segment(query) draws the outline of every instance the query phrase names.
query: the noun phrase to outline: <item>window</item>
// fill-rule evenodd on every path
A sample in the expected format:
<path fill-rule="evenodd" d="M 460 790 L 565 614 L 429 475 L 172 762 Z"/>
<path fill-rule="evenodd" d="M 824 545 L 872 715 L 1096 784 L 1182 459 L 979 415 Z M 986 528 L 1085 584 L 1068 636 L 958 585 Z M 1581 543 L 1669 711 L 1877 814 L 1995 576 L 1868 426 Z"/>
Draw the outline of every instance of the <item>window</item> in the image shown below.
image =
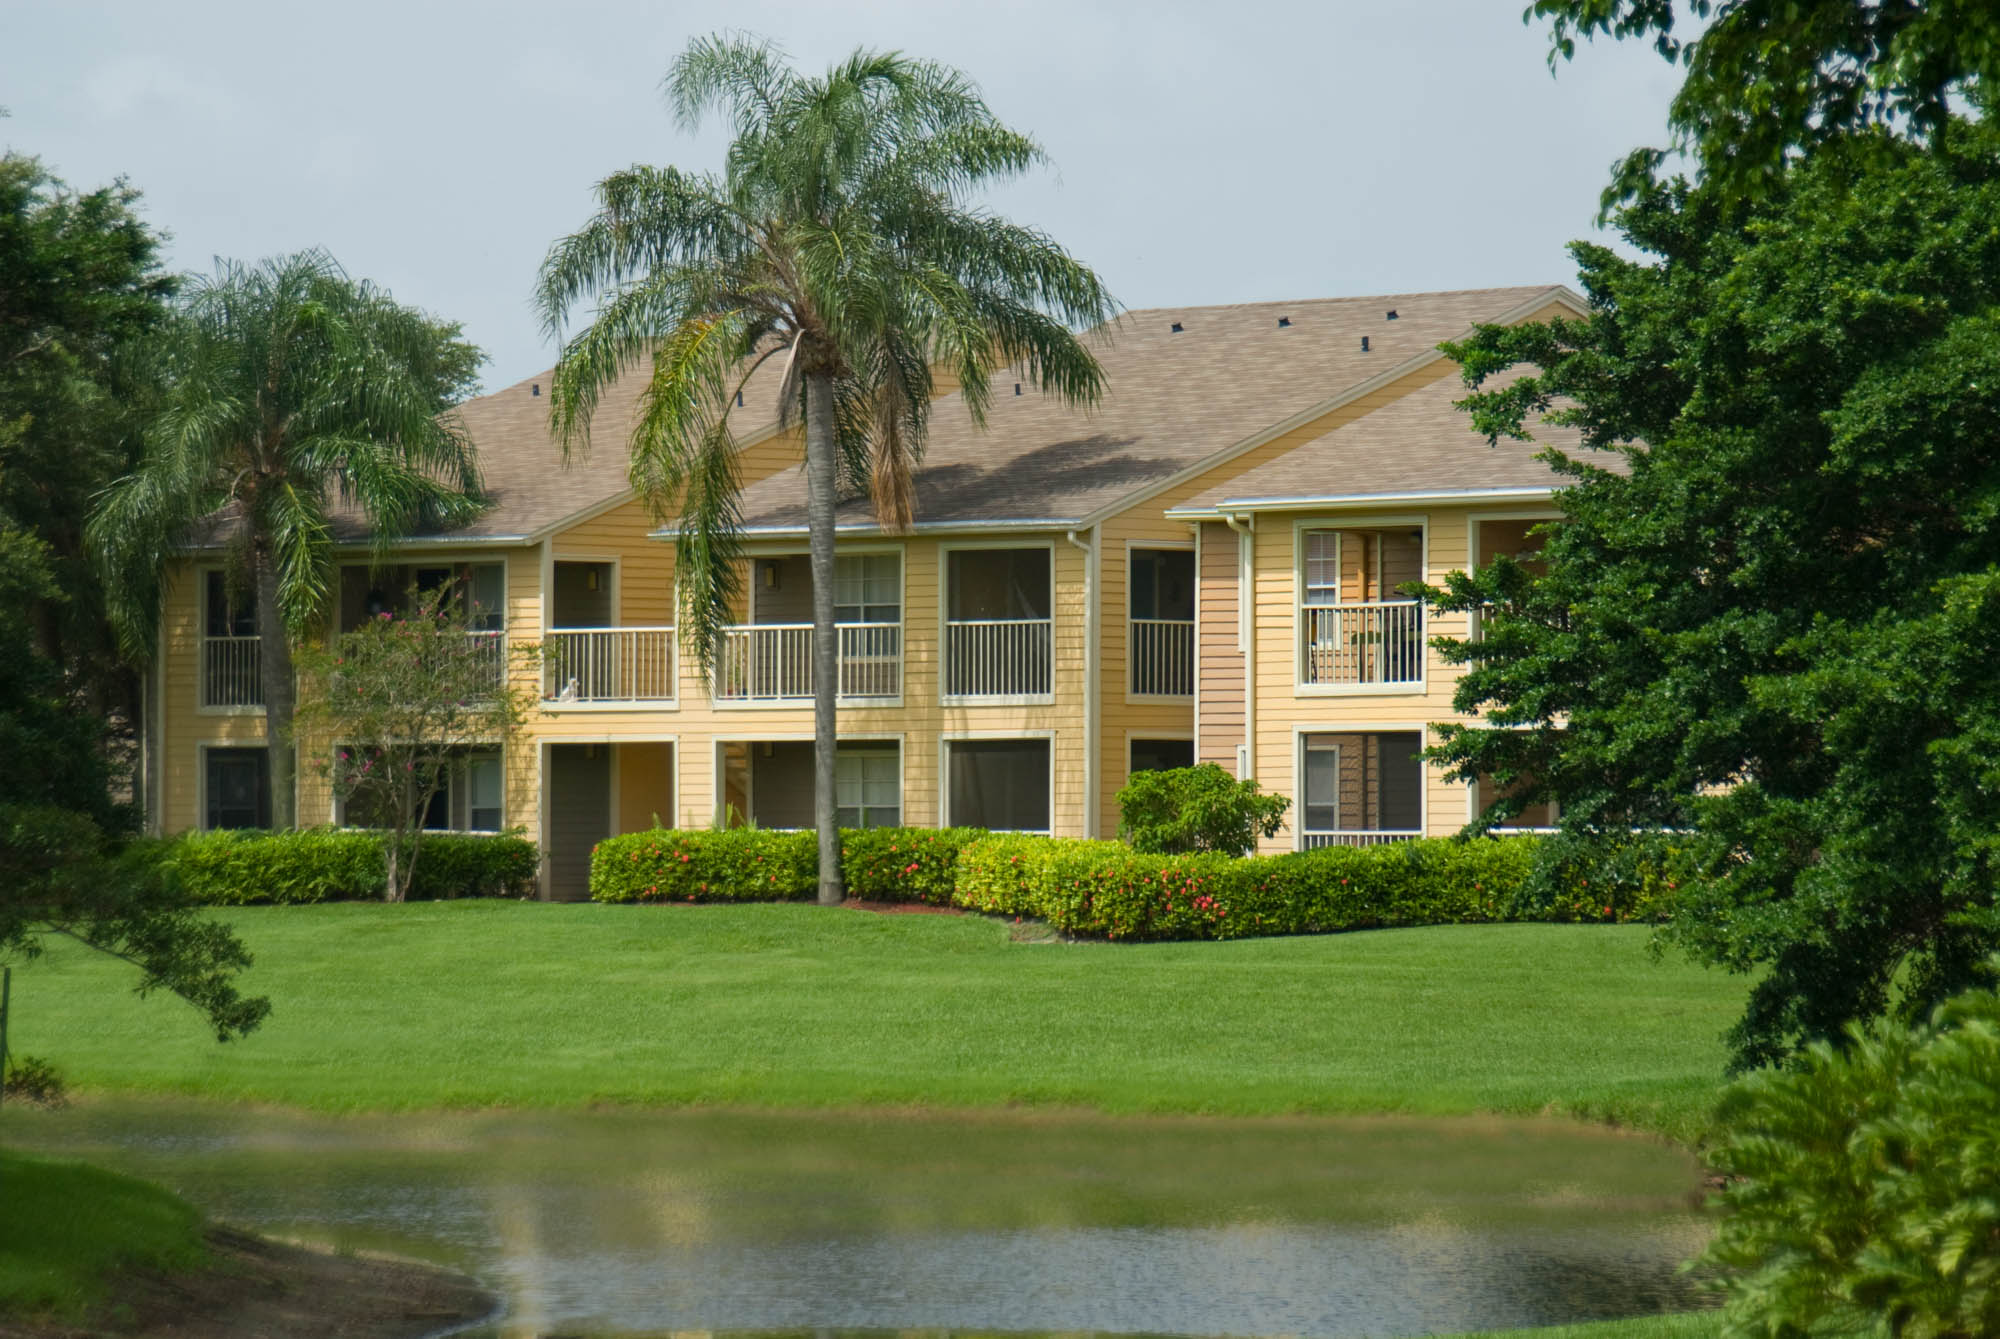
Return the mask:
<path fill-rule="evenodd" d="M 208 829 L 260 829 L 269 826 L 268 750 L 261 748 L 209 748 L 204 752 L 204 827 Z"/>
<path fill-rule="evenodd" d="M 398 566 L 375 569 L 357 565 L 344 567 L 341 572 L 341 629 L 347 632 L 369 618 L 383 614 L 400 615 L 410 611 L 413 591 L 418 598 L 428 599 L 441 589 L 449 589 L 455 608 L 473 631 L 497 632 L 505 630 L 505 568 L 502 562 Z"/>
<path fill-rule="evenodd" d="M 1183 550 L 1133 550 L 1131 554 L 1129 599 L 1130 617 L 1136 620 L 1167 620 L 1191 622 L 1194 618 L 1194 554 Z"/>
<path fill-rule="evenodd" d="M 1422 733 L 1413 730 L 1308 734 L 1301 738 L 1300 779 L 1300 829 L 1303 846 L 1394 840 L 1418 835 L 1422 825 Z"/>
<path fill-rule="evenodd" d="M 984 828 L 999 831 L 1050 832 L 1051 741 L 1044 739 L 948 741 L 948 822 L 952 825 Z"/>
<path fill-rule="evenodd" d="M 1051 615 L 1051 551 L 1045 547 L 1015 549 L 971 549 L 947 551 L 948 618 L 955 620 L 993 620 L 1048 619 Z"/>
<path fill-rule="evenodd" d="M 1192 740 L 1180 739 L 1133 739 L 1130 744 L 1129 773 L 1153 770 L 1165 770 L 1194 766 L 1194 745 Z"/>
<path fill-rule="evenodd" d="M 1396 587 L 1423 578 L 1423 540 L 1420 526 L 1388 529 L 1317 529 L 1304 532 L 1303 559 L 1303 603 L 1313 606 L 1406 600 Z"/>
<path fill-rule="evenodd" d="M 489 750 L 470 750 L 461 752 L 447 767 L 443 784 L 426 804 L 421 826 L 428 831 L 498 832 L 504 824 L 504 777 L 500 753 Z M 354 801 L 337 803 L 336 822 L 342 825 L 364 828 L 383 826 L 384 817 L 367 798 L 357 797 Z"/>
<path fill-rule="evenodd" d="M 835 618 L 837 623 L 896 623 L 901 621 L 899 556 L 893 553 L 836 556 L 835 564 Z"/>
<path fill-rule="evenodd" d="M 900 756 L 897 747 L 882 748 L 841 748 L 836 755 L 836 823 L 848 828 L 895 827 L 901 822 L 900 789 Z"/>
<path fill-rule="evenodd" d="M 254 605 L 247 592 L 240 592 L 240 603 L 231 603 L 225 573 L 218 569 L 205 572 L 204 635 L 211 638 L 256 636 Z"/>

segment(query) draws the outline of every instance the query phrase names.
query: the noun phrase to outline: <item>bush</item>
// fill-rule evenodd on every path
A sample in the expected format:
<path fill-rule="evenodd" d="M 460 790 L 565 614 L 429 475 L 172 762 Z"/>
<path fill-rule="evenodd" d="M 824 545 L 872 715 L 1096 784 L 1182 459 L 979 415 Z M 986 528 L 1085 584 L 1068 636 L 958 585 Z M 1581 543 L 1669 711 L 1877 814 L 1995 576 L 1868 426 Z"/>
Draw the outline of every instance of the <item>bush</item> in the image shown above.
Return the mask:
<path fill-rule="evenodd" d="M 1842 1049 L 1816 1042 L 1791 1071 L 1763 1071 L 1739 1083 L 1724 1100 L 1722 1134 L 1711 1163 L 1732 1180 L 1719 1197 L 1728 1213 L 1702 1263 L 1728 1273 L 1724 1333 L 1731 1336 L 1882 1333 L 1943 1339 L 2000 1334 L 2000 995 L 1977 990 L 1946 1003 L 1926 1026 L 1912 1028 L 1884 1022 L 1849 1028 Z"/>
<path fill-rule="evenodd" d="M 1174 854 L 1204 851 L 1243 856 L 1254 848 L 1258 837 L 1275 835 L 1291 802 L 1286 797 L 1262 793 L 1254 780 L 1236 781 L 1224 768 L 1211 763 L 1190 767 L 1134 773 L 1117 795 L 1121 813 L 1120 837 L 1140 852 Z"/>
<path fill-rule="evenodd" d="M 727 902 L 811 900 L 817 893 L 817 838 L 811 831 L 778 831 L 741 827 L 721 830 L 678 830 L 661 828 L 609 838 L 595 846 L 591 860 L 590 893 L 599 902 Z"/>
<path fill-rule="evenodd" d="M 190 833 L 157 846 L 157 858 L 173 872 L 190 898 L 209 905 L 300 904 L 345 900 L 381 900 L 386 888 L 386 863 L 380 834 L 327 827 L 282 832 L 218 831 Z M 439 834 L 426 836 L 419 852 L 413 896 L 437 898 L 532 895 L 539 859 L 535 845 L 516 834 Z"/>
<path fill-rule="evenodd" d="M 1064 839 L 1018 834 L 1002 834 L 983 836 L 967 844 L 960 852 L 952 905 L 990 915 L 1045 917 L 1039 891 L 1046 883 L 1046 865 Z"/>
<path fill-rule="evenodd" d="M 842 873 L 850 897 L 893 902 L 921 902 L 939 906 L 951 905 L 961 850 L 968 844 L 988 835 L 981 829 L 872 828 L 841 831 Z"/>

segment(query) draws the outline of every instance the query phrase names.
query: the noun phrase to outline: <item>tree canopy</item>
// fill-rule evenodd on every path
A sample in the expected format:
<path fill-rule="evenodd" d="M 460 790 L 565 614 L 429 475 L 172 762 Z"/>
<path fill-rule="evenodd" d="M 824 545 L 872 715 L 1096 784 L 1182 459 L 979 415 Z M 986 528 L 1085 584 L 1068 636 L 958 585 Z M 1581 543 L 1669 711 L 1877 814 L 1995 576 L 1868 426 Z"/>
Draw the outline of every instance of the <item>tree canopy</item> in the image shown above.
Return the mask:
<path fill-rule="evenodd" d="M 1924 146 L 1873 128 L 1825 140 L 1746 211 L 1723 183 L 1651 185 L 1617 219 L 1641 259 L 1576 245 L 1592 318 L 1483 331 L 1453 350 L 1472 385 L 1524 363 L 1529 374 L 1471 396 L 1475 424 L 1488 433 L 1518 433 L 1543 411 L 1579 427 L 1588 451 L 1554 461 L 1574 482 L 1544 540 L 1545 577 L 1503 559 L 1432 594 L 1443 609 L 1483 609 L 1481 639 L 1444 648 L 1469 668 L 1456 689 L 1459 710 L 1491 712 L 1486 727 L 1445 727 L 1436 755 L 1466 777 L 1488 773 L 1513 792 L 1486 816 L 1492 822 L 1542 798 L 1560 801 L 1564 849 L 1631 841 L 1634 830 L 1664 832 L 1693 872 L 1667 933 L 1704 960 L 1763 974 L 1732 1037 L 1738 1065 L 1764 1063 L 1894 1005 L 1913 1015 L 1990 975 L 1987 954 L 2000 939 L 2000 661 L 2000 134 L 1983 122 L 1950 121 Z"/>
<path fill-rule="evenodd" d="M 1669 112 L 1673 148 L 1693 154 L 1703 177 L 1727 181 L 1737 194 L 1758 194 L 1797 152 L 1863 127 L 1887 125 L 1925 140 L 1947 124 L 1956 100 L 2000 74 L 2000 10 L 1988 0 L 1532 0 L 1523 20 L 1547 19 L 1552 36 L 1551 63 L 1574 58 L 1578 39 L 1649 39 L 1663 58 L 1688 70 Z M 1665 157 L 1660 149 L 1639 149 L 1622 164 L 1606 197 L 1607 206 L 1649 181 Z"/>
<path fill-rule="evenodd" d="M 636 165 L 599 183 L 597 214 L 549 251 L 535 297 L 552 337 L 561 338 L 576 309 L 594 303 L 588 324 L 566 342 L 551 384 L 551 427 L 566 452 L 584 447 L 601 393 L 622 375 L 644 375 L 646 388 L 629 443 L 632 482 L 664 520 L 678 514 L 676 553 L 684 643 L 709 666 L 742 585 L 734 407 L 752 372 L 775 359 L 783 372 L 778 401 L 783 422 L 804 421 L 814 607 L 817 796 L 822 900 L 839 900 L 838 847 L 833 821 L 836 666 L 833 603 L 834 510 L 839 479 L 870 495 L 878 523 L 897 531 L 911 520 L 911 471 L 922 452 L 939 368 L 951 376 L 975 421 L 983 420 L 993 369 L 1010 363 L 1039 388 L 1079 404 L 1097 398 L 1103 373 L 1072 327 L 1104 322 L 1115 308 L 1099 278 L 1045 235 L 972 207 L 971 193 L 1043 163 L 1037 143 L 1000 123 L 964 75 L 932 62 L 860 49 L 816 78 L 796 72 L 771 45 L 733 36 L 694 40 L 667 74 L 665 93 L 684 126 L 719 111 L 734 135 L 721 174 Z"/>
<path fill-rule="evenodd" d="M 193 542 L 218 539 L 226 545 L 232 589 L 254 608 L 271 760 L 271 814 L 281 828 L 292 823 L 294 771 L 287 748 L 293 704 L 292 643 L 321 627 L 333 594 L 334 509 L 344 503 L 361 513 L 378 556 L 416 527 L 460 523 L 480 510 L 479 475 L 471 446 L 446 410 L 471 391 L 482 354 L 460 338 L 460 327 L 404 306 L 367 282 L 350 279 L 326 254 L 310 250 L 249 267 L 220 261 L 213 275 L 190 280 L 165 321 L 138 349 L 153 396 L 142 409 L 143 451 L 134 469 L 104 492 L 87 534 L 105 572 L 109 608 L 126 654 L 140 664 L 151 658 L 169 560 Z"/>

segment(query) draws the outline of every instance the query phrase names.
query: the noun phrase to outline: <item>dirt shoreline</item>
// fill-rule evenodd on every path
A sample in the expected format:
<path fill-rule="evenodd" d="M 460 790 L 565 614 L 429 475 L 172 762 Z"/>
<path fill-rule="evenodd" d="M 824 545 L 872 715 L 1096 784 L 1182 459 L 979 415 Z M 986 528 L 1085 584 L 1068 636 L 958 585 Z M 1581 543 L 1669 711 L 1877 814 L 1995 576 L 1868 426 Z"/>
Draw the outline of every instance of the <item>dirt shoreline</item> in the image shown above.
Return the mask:
<path fill-rule="evenodd" d="M 205 1234 L 211 1257 L 210 1268 L 187 1276 L 132 1272 L 112 1280 L 109 1298 L 86 1323 L 28 1322 L 0 1317 L 0 1339 L 378 1339 L 418 1339 L 497 1316 L 500 1300 L 469 1277 L 406 1260 L 334 1254 L 272 1241 L 222 1227 L 211 1227 Z"/>

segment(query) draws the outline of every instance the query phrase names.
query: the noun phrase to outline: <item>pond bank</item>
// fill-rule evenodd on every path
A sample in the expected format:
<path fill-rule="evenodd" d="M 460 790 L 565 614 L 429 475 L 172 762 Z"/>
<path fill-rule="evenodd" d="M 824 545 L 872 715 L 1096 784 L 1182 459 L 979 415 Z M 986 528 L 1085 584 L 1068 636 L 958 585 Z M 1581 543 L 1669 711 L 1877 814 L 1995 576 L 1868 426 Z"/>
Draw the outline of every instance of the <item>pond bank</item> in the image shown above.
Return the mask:
<path fill-rule="evenodd" d="M 83 1321 L 20 1321 L 0 1316 L 0 1335 L 7 1339 L 94 1339 L 98 1336 L 145 1336 L 149 1339 L 246 1339 L 277 1334 L 297 1339 L 412 1339 L 494 1317 L 500 1301 L 467 1276 L 413 1261 L 329 1253 L 273 1241 L 213 1225 L 202 1235 L 209 1259 L 203 1267 L 186 1272 L 121 1269 L 105 1281 L 105 1298 Z"/>

